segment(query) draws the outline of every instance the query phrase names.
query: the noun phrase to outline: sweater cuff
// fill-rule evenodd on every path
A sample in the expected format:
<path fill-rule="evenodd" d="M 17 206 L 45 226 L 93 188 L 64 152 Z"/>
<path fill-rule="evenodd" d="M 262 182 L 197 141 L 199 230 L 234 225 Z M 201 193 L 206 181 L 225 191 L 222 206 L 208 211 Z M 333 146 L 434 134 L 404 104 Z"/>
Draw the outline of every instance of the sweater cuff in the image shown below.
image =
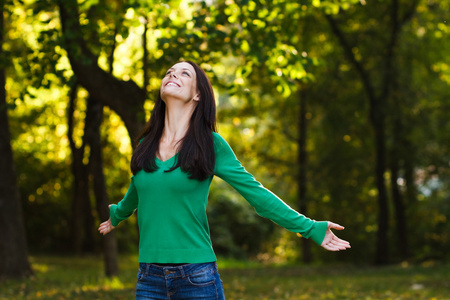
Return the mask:
<path fill-rule="evenodd" d="M 309 238 L 314 241 L 314 242 L 320 246 L 322 243 L 324 239 L 326 232 L 328 228 L 328 222 L 326 221 L 318 221 L 320 222 L 315 222 L 313 232 L 312 230 L 312 234 Z"/>
<path fill-rule="evenodd" d="M 116 227 L 120 222 L 122 220 L 117 219 L 115 215 L 115 213 L 117 209 L 117 205 L 115 204 L 114 204 L 110 206 L 110 218 L 112 226 Z"/>

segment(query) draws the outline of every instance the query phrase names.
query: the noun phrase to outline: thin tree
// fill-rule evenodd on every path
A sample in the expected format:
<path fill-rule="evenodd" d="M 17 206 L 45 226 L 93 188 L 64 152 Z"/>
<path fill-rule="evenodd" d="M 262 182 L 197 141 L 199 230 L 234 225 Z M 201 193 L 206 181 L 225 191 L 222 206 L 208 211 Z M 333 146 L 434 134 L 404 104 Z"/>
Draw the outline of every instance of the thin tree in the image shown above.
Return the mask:
<path fill-rule="evenodd" d="M 74 115 L 76 104 L 78 87 L 78 83 L 75 81 L 71 89 L 69 97 L 68 114 L 68 138 L 72 156 L 72 173 L 74 177 L 74 182 L 73 187 L 74 189 L 71 210 L 71 230 L 72 250 L 79 255 L 83 253 L 87 248 L 93 246 L 94 220 L 92 213 L 91 203 L 89 189 L 89 172 L 88 165 L 84 161 L 85 154 L 87 146 L 86 134 L 83 135 L 81 147 L 77 147 L 73 137 L 73 133 L 75 124 Z M 86 121 L 84 131 L 87 132 L 89 124 Z"/>
<path fill-rule="evenodd" d="M 375 158 L 375 177 L 378 194 L 378 227 L 376 245 L 375 264 L 384 264 L 389 262 L 390 258 L 388 245 L 389 219 L 389 207 L 387 189 L 384 174 L 389 170 L 387 166 L 387 148 L 386 144 L 387 136 L 386 131 L 387 113 L 386 108 L 392 95 L 395 69 L 394 64 L 400 31 L 403 25 L 409 21 L 416 10 L 419 1 L 414 1 L 404 7 L 403 14 L 400 14 L 399 0 L 391 0 L 387 8 L 388 14 L 388 25 L 387 40 L 379 52 L 383 54 L 383 63 L 381 66 L 381 76 L 378 78 L 366 67 L 364 59 L 357 59 L 353 51 L 357 45 L 352 44 L 336 19 L 330 15 L 324 15 L 329 24 L 332 32 L 336 37 L 344 52 L 344 54 L 355 70 L 358 75 L 369 103 L 369 119 L 374 132 Z M 404 208 L 399 197 L 398 189 L 394 188 L 393 191 L 395 199 L 395 210 L 397 221 L 406 222 L 406 218 L 404 218 Z M 393 162 L 394 156 L 391 159 L 391 166 L 394 176 L 398 176 L 397 167 L 397 162 Z M 402 231 L 406 228 L 406 224 L 397 224 L 397 230 Z M 381 86 L 379 89 L 375 88 L 377 82 L 381 82 Z M 396 178 L 391 184 L 397 185 Z M 386 36 L 385 31 L 382 36 Z M 407 234 L 405 232 L 398 234 Z"/>
<path fill-rule="evenodd" d="M 6 77 L 5 66 L 1 65 L 0 68 L 0 229 L 2 240 L 0 244 L 0 278 L 9 278 L 30 276 L 33 273 L 28 259 L 28 255 L 26 237 L 19 191 L 17 184 L 16 173 L 11 145 L 10 143 L 11 137 L 9 128 L 6 98 Z M 3 50 L 4 36 L 4 26 L 5 0 L 0 0 L 0 57 L 6 57 Z"/>

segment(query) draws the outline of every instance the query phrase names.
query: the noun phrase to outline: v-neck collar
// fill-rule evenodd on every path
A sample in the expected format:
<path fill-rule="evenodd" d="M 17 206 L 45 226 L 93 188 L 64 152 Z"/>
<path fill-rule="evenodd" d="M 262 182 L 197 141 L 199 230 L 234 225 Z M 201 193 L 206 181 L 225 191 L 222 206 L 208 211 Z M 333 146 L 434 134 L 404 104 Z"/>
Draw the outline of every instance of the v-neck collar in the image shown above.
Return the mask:
<path fill-rule="evenodd" d="M 171 157 L 168 159 L 164 161 L 163 161 L 156 156 L 156 160 L 159 164 L 163 165 L 167 165 L 168 163 L 172 162 L 177 158 L 178 154 L 177 152 L 176 154 Z"/>

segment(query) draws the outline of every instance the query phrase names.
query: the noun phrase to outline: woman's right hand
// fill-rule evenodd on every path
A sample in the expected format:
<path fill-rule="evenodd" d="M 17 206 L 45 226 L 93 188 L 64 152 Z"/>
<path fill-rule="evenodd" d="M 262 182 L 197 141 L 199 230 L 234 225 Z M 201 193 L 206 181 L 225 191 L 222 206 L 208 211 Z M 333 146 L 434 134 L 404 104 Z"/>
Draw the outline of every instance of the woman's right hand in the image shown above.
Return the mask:
<path fill-rule="evenodd" d="M 108 220 L 100 224 L 98 229 L 101 234 L 105 235 L 111 231 L 116 227 L 111 224 L 111 219 L 109 218 Z M 111 206 L 110 204 L 109 207 Z"/>

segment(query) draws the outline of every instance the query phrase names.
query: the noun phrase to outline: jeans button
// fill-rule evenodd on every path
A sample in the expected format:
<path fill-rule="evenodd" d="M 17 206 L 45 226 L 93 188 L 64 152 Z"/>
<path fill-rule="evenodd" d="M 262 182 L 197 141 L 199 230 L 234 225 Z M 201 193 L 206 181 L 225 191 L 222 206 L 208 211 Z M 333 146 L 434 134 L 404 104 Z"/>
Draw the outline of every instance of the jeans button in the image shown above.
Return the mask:
<path fill-rule="evenodd" d="M 167 276 L 171 273 L 169 270 L 166 270 L 165 273 L 166 277 Z"/>

